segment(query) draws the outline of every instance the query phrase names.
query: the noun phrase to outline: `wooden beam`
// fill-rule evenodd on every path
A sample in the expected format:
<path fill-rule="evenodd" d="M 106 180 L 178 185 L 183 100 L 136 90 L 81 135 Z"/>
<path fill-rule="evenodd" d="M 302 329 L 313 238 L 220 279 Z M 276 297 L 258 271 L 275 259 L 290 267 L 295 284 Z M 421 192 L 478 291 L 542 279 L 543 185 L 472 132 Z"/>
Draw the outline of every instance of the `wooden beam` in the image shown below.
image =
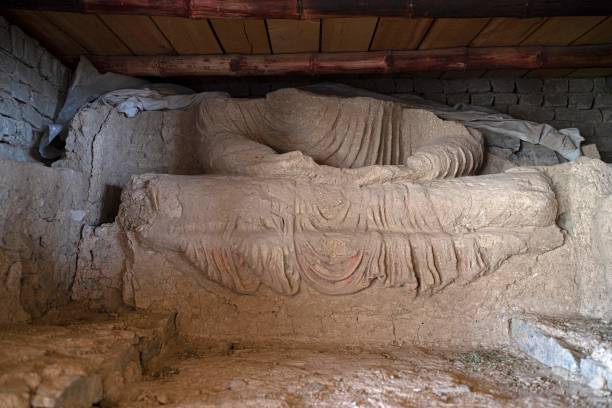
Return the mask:
<path fill-rule="evenodd" d="M 5 8 L 23 8 L 35 10 L 68 11 L 87 13 L 161 15 L 196 18 L 221 17 L 297 18 L 303 19 L 329 17 L 381 16 L 386 17 L 440 17 L 444 18 L 511 17 L 564 16 L 612 15 L 612 2 L 603 0 L 582 0 L 578 1 L 558 0 L 474 0 L 467 1 L 431 0 L 413 0 L 409 1 L 385 0 L 358 1 L 354 0 L 159 0 L 155 1 L 129 0 L 4 0 L 0 7 Z"/>
<path fill-rule="evenodd" d="M 534 69 L 612 67 L 612 45 L 548 47 L 542 46 L 522 47 L 466 48 L 435 50 L 360 52 L 334 53 L 312 53 L 265 55 L 208 55 L 186 56 L 127 56 L 91 57 L 92 62 L 102 71 L 137 76 L 250 76 L 292 74 L 303 75 L 366 73 L 389 73 L 439 71 L 455 71 L 501 69 L 528 70 Z"/>

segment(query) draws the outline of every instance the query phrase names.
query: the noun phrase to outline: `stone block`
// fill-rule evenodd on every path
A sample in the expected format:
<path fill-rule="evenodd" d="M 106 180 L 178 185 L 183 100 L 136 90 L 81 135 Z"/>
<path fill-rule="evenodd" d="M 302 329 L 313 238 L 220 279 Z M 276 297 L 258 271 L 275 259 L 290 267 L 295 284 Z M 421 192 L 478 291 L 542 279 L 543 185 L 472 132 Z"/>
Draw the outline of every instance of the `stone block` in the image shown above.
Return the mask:
<path fill-rule="evenodd" d="M 7 117 L 1 116 L 0 117 L 0 140 L 5 141 L 7 136 L 9 136 L 13 135 L 16 131 L 16 124 L 17 122 L 13 119 Z"/>
<path fill-rule="evenodd" d="M 568 94 L 566 93 L 548 93 L 544 95 L 544 105 L 546 106 L 559 107 L 563 107 L 567 106 L 568 102 Z"/>
<path fill-rule="evenodd" d="M 17 63 L 14 57 L 11 55 L 1 50 L 0 51 L 0 72 L 2 72 L 10 74 L 14 73 L 16 69 Z"/>
<path fill-rule="evenodd" d="M 595 126 L 595 136 L 599 137 L 600 138 L 609 138 L 611 142 L 609 143 L 612 144 L 612 123 L 603 123 Z"/>
<path fill-rule="evenodd" d="M 55 58 L 47 51 L 43 50 L 39 63 L 38 68 L 40 75 L 44 78 L 48 79 L 52 77 L 57 74 L 57 70 L 55 66 L 56 62 Z"/>
<path fill-rule="evenodd" d="M 471 102 L 469 102 L 473 105 L 480 106 L 486 106 L 484 107 L 492 106 L 494 101 L 494 94 L 490 92 L 486 92 L 488 93 L 481 93 L 471 94 Z"/>
<path fill-rule="evenodd" d="M 34 158 L 30 156 L 29 152 L 26 149 L 6 143 L 0 143 L 0 160 L 7 160 L 19 162 L 37 162 Z M 16 286 L 15 288 L 17 291 L 18 289 Z"/>
<path fill-rule="evenodd" d="M 596 92 L 604 93 L 608 93 L 612 92 L 612 83 L 605 78 L 594 78 L 593 81 L 593 91 Z"/>
<path fill-rule="evenodd" d="M 590 137 L 594 136 L 595 130 L 595 125 L 594 123 L 584 122 L 571 122 L 571 127 L 579 129 L 581 135 L 586 138 L 590 138 Z"/>
<path fill-rule="evenodd" d="M 43 79 L 39 74 L 37 69 L 28 66 L 20 62 L 17 62 L 16 70 L 14 75 L 17 80 L 24 83 L 29 86 L 33 89 L 41 89 L 42 87 Z"/>
<path fill-rule="evenodd" d="M 589 122 L 602 122 L 602 113 L 598 110 L 580 110 L 568 108 L 555 108 L 555 119 L 560 120 L 568 120 L 574 122 L 582 123 Z"/>
<path fill-rule="evenodd" d="M 612 93 L 607 93 L 605 94 L 598 94 L 595 96 L 595 100 L 594 105 L 596 108 L 608 107 L 612 107 Z"/>
<path fill-rule="evenodd" d="M 444 91 L 448 94 L 454 93 L 452 94 L 462 93 L 467 91 L 467 85 L 465 81 L 463 80 L 458 79 L 456 80 L 445 80 L 444 83 Z"/>
<path fill-rule="evenodd" d="M 515 83 L 514 79 L 501 78 L 499 79 L 493 79 L 490 81 L 494 92 L 504 92 L 502 93 L 514 92 L 515 88 Z"/>
<path fill-rule="evenodd" d="M 14 77 L 8 74 L 0 72 L 0 89 L 11 96 L 19 101 L 24 103 L 29 101 L 30 95 L 29 89 L 26 85 L 19 82 L 14 79 Z"/>
<path fill-rule="evenodd" d="M 447 104 L 453 106 L 459 104 L 469 104 L 470 100 L 470 98 L 469 94 L 465 93 L 455 93 L 453 94 L 448 94 L 447 97 Z"/>
<path fill-rule="evenodd" d="M 520 119 L 527 120 L 539 123 L 546 123 L 554 119 L 554 112 L 552 109 L 548 109 L 544 107 L 531 106 L 527 105 L 515 105 L 509 107 L 509 114 L 514 117 Z"/>
<path fill-rule="evenodd" d="M 578 93 L 593 92 L 593 80 L 586 78 L 579 78 L 575 79 L 569 79 L 569 93 Z"/>
<path fill-rule="evenodd" d="M 517 78 L 516 83 L 517 91 L 520 93 L 532 93 L 541 92 L 543 84 L 541 79 L 533 78 Z"/>
<path fill-rule="evenodd" d="M 520 94 L 519 97 L 519 104 L 522 105 L 527 105 L 538 106 L 542 104 L 543 100 L 543 95 L 540 93 L 534 93 L 532 94 Z"/>
<path fill-rule="evenodd" d="M 560 78 L 556 78 L 552 79 L 544 79 L 543 86 L 544 92 L 559 93 L 568 92 L 569 87 L 569 83 L 568 79 Z"/>
<path fill-rule="evenodd" d="M 10 53 L 12 50 L 11 38 L 10 34 L 10 30 L 9 28 L 4 26 L 0 26 L 0 48 L 4 49 Z"/>
<path fill-rule="evenodd" d="M 33 67 L 38 67 L 39 62 L 42 55 L 43 50 L 37 41 L 30 37 L 26 37 L 24 43 L 23 62 L 27 65 Z"/>
<path fill-rule="evenodd" d="M 471 93 L 477 93 L 490 92 L 491 90 L 491 84 L 489 80 L 487 79 L 480 79 L 476 78 L 478 79 L 471 79 L 467 80 L 467 84 L 468 90 Z"/>
<path fill-rule="evenodd" d="M 432 94 L 443 93 L 444 89 L 443 82 L 435 79 L 417 78 L 414 82 L 415 91 L 419 93 L 428 94 Z"/>
<path fill-rule="evenodd" d="M 412 79 L 406 78 L 399 78 L 395 79 L 395 88 L 397 93 L 409 93 L 413 92 L 414 88 L 414 83 Z"/>
<path fill-rule="evenodd" d="M 12 55 L 16 58 L 20 60 L 24 59 L 26 36 L 20 28 L 14 25 L 10 27 L 11 44 L 12 50 Z"/>
<path fill-rule="evenodd" d="M 584 110 L 590 109 L 592 108 L 594 99 L 593 94 L 589 93 L 575 93 L 569 95 L 568 106 L 572 108 Z"/>
<path fill-rule="evenodd" d="M 0 141 L 18 147 L 27 149 L 33 146 L 35 140 L 32 128 L 29 124 L 6 117 L 0 116 Z"/>
<path fill-rule="evenodd" d="M 495 106 L 502 105 L 512 105 L 517 103 L 518 99 L 518 98 L 517 94 L 511 93 L 495 93 L 494 100 L 494 102 Z"/>
<path fill-rule="evenodd" d="M 57 107 L 58 103 L 57 96 L 54 98 L 48 97 L 47 95 L 37 92 L 31 92 L 30 102 L 37 112 L 48 118 L 53 118 L 55 114 Z M 234 90 L 230 89 L 230 94 L 235 95 L 232 91 Z M 245 95 L 239 95 L 235 97 L 242 97 Z M 247 90 L 248 93 L 248 87 Z"/>
<path fill-rule="evenodd" d="M 603 108 L 605 109 L 601 109 L 602 116 L 602 120 L 605 122 L 612 122 L 612 108 Z"/>
<path fill-rule="evenodd" d="M 426 93 L 423 98 L 430 100 L 441 103 L 446 104 L 446 94 L 442 93 Z"/>
<path fill-rule="evenodd" d="M 50 124 L 50 120 L 44 117 L 36 110 L 35 110 L 31 104 L 22 104 L 21 107 L 22 118 L 32 126 L 35 130 L 42 131 L 46 125 Z"/>
<path fill-rule="evenodd" d="M 572 126 L 572 122 L 567 120 L 554 120 L 546 122 L 555 129 L 560 129 L 571 128 Z"/>
<path fill-rule="evenodd" d="M 0 91 L 0 114 L 6 116 L 16 119 L 21 119 L 21 111 L 18 103 L 10 95 Z"/>

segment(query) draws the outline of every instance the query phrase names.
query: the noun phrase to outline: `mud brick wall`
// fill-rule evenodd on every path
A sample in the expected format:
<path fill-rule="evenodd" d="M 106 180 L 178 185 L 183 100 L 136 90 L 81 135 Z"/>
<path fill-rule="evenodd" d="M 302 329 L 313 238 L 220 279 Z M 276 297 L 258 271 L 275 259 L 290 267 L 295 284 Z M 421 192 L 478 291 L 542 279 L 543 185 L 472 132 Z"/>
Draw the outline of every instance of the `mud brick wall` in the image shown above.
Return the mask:
<path fill-rule="evenodd" d="M 604 160 L 612 163 L 612 77 L 609 78 L 565 78 L 547 79 L 527 78 L 505 79 L 435 80 L 425 79 L 407 80 L 398 79 L 395 83 L 395 91 L 409 89 L 413 84 L 413 91 L 425 97 L 451 105 L 463 103 L 489 107 L 521 119 L 547 123 L 556 128 L 577 127 L 586 139 L 585 143 L 596 143 Z"/>
<path fill-rule="evenodd" d="M 40 133 L 52 120 L 64 99 L 70 72 L 35 40 L 27 36 L 17 26 L 11 25 L 0 16 L 0 158 L 22 161 L 31 161 L 35 155 L 35 147 Z"/>

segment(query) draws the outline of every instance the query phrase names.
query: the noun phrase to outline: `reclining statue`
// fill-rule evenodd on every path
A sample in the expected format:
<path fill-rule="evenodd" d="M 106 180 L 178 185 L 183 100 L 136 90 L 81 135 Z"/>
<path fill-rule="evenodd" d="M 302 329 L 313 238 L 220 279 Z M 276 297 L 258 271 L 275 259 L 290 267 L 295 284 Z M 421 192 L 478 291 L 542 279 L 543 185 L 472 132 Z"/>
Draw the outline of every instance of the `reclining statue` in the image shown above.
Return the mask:
<path fill-rule="evenodd" d="M 290 88 L 270 93 L 263 99 L 236 99 L 215 93 L 201 102 L 197 117 L 202 162 L 206 176 L 145 175 L 134 177 L 124 192 L 118 220 L 131 244 L 186 259 L 198 275 L 240 293 L 254 293 L 262 284 L 281 294 L 296 294 L 302 281 L 324 294 L 351 294 L 377 283 L 390 287 L 404 286 L 421 293 L 438 291 L 453 282 L 467 283 L 498 268 L 508 257 L 529 252 L 542 252 L 558 246 L 563 238 L 556 224 L 557 202 L 546 177 L 534 169 L 522 169 L 500 174 L 475 177 L 483 158 L 483 143 L 480 133 L 455 122 L 441 120 L 430 112 L 375 98 L 322 96 Z"/>

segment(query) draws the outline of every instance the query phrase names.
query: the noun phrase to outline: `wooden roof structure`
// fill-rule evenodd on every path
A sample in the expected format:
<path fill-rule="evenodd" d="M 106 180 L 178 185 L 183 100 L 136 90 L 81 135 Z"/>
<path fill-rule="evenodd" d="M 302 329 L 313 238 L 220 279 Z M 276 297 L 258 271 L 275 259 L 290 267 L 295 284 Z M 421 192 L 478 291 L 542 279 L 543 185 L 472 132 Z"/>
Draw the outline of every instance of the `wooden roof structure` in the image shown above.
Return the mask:
<path fill-rule="evenodd" d="M 406 1 L 388 0 L 182 0 L 178 1 L 162 0 L 7 0 L 2 3 L 2 14 L 39 41 L 57 56 L 69 62 L 85 54 L 101 69 L 127 74 L 148 76 L 322 74 L 355 73 L 452 72 L 458 75 L 468 70 L 470 76 L 505 70 L 514 70 L 528 75 L 581 76 L 612 75 L 612 2 L 586 0 L 582 1 L 526 0 L 473 0 L 467 1 L 419 0 Z"/>

